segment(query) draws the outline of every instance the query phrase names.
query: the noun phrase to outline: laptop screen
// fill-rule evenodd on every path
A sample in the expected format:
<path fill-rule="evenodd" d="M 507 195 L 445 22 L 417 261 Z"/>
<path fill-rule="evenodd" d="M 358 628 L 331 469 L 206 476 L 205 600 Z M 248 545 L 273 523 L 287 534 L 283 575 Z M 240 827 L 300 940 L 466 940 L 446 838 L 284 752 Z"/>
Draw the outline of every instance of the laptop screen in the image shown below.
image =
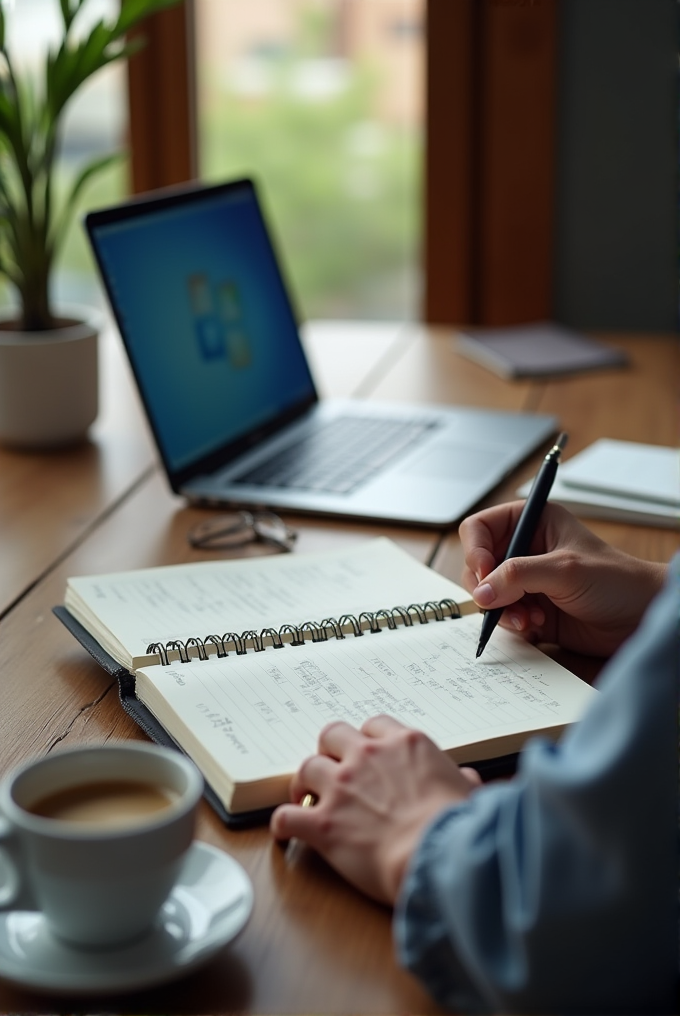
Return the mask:
<path fill-rule="evenodd" d="M 297 326 L 251 181 L 243 181 L 141 201 L 88 215 L 87 226 L 127 350 L 168 471 L 177 474 L 252 433 L 267 429 L 267 423 L 315 400 L 315 390 L 299 338 Z"/>

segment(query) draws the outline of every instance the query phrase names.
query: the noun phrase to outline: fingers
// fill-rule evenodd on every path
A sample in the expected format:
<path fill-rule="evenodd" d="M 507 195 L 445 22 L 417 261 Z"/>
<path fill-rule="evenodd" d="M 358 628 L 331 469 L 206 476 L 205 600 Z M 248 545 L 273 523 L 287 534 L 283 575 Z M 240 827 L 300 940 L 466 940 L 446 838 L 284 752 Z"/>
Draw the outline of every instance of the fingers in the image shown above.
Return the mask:
<path fill-rule="evenodd" d="M 515 528 L 523 507 L 523 501 L 499 505 L 468 517 L 460 524 L 459 533 L 465 556 L 466 568 L 475 580 L 473 587 L 478 584 L 495 568 L 498 561 L 502 560 Z"/>
<path fill-rule="evenodd" d="M 482 785 L 482 779 L 478 772 L 474 768 L 462 766 L 458 770 L 461 776 L 475 789 Z"/>
<path fill-rule="evenodd" d="M 317 754 L 306 759 L 291 780 L 290 793 L 292 801 L 298 803 L 307 793 L 311 793 L 320 798 L 332 779 L 334 770 L 337 765 L 337 761 L 324 754 Z"/>
<path fill-rule="evenodd" d="M 473 592 L 473 597 L 478 605 L 486 609 L 516 604 L 526 594 L 544 594 L 552 600 L 559 599 L 569 595 L 579 582 L 576 573 L 580 563 L 570 554 L 563 552 L 555 552 L 531 557 L 521 557 L 509 559 L 498 566 Z M 538 608 L 528 607 L 530 612 Z"/>
<path fill-rule="evenodd" d="M 504 611 L 500 622 L 504 627 L 517 632 L 524 633 L 542 628 L 546 622 L 545 612 L 540 606 L 529 603 L 515 603 Z"/>
<path fill-rule="evenodd" d="M 468 517 L 460 524 L 459 531 L 465 556 L 464 585 L 471 591 L 483 583 L 504 557 L 524 506 L 524 502 L 518 501 L 492 507 Z M 538 529 L 532 542 L 531 553 L 535 555 L 544 555 L 570 543 L 592 539 L 592 534 L 566 510 L 560 506 L 548 503 L 542 513 Z"/>
<path fill-rule="evenodd" d="M 313 808 L 303 808 L 293 804 L 285 804 L 278 807 L 273 813 L 270 820 L 270 829 L 274 837 L 278 840 L 288 840 L 295 838 L 309 842 L 313 838 L 315 817 L 311 813 Z"/>
<path fill-rule="evenodd" d="M 318 744 L 318 754 L 310 757 L 304 761 L 291 781 L 291 796 L 294 801 L 299 801 L 309 791 L 319 798 L 332 781 L 337 764 L 367 739 L 366 727 L 375 724 L 374 731 L 370 736 L 384 736 L 381 731 L 388 732 L 393 729 L 404 729 L 402 725 L 389 717 L 381 716 L 368 721 L 360 731 L 346 722 L 336 721 L 323 728 L 319 735 Z"/>
<path fill-rule="evenodd" d="M 300 803 L 307 793 L 312 793 L 319 799 L 331 783 L 338 763 L 326 755 L 314 755 L 306 759 L 291 780 L 290 795 L 293 803 L 279 806 L 274 812 L 270 821 L 270 828 L 276 839 L 287 839 L 294 837 L 308 841 L 313 837 L 315 817 L 311 816 L 312 807 L 302 807 Z"/>
<path fill-rule="evenodd" d="M 408 729 L 405 725 L 392 717 L 383 714 L 368 719 L 361 727 L 361 733 L 368 737 L 378 738 L 396 734 Z"/>
<path fill-rule="evenodd" d="M 579 549 L 594 537 L 562 507 L 548 504 L 543 511 L 539 528 L 533 540 L 531 556 L 502 561 L 523 508 L 523 502 L 513 502 L 485 510 L 464 520 L 459 530 L 465 554 L 465 568 L 463 580 L 478 606 L 484 609 L 503 607 L 514 604 L 527 594 L 543 593 L 550 598 L 564 596 L 574 584 Z M 540 626 L 545 618 L 527 605 L 504 617 L 503 624 L 521 631 L 530 625 Z"/>
<path fill-rule="evenodd" d="M 353 748 L 359 746 L 364 737 L 378 738 L 396 734 L 409 728 L 391 716 L 381 714 L 368 719 L 359 730 L 346 723 L 339 721 L 330 724 L 322 730 L 319 736 L 318 748 L 319 752 L 340 761 Z"/>
<path fill-rule="evenodd" d="M 321 799 L 336 778 L 338 763 L 369 738 L 382 738 L 408 729 L 402 724 L 390 716 L 380 715 L 365 721 L 360 731 L 345 722 L 337 721 L 326 726 L 319 735 L 318 754 L 306 759 L 291 780 L 290 791 L 293 804 L 280 806 L 273 814 L 269 825 L 275 838 L 284 839 L 295 837 L 309 841 L 315 834 L 317 817 L 310 814 L 311 808 L 302 808 L 299 803 L 308 792 Z"/>
<path fill-rule="evenodd" d="M 351 725 L 342 721 L 336 721 L 323 728 L 319 736 L 318 745 L 318 752 L 338 760 L 342 758 L 352 746 L 356 746 L 362 739 L 361 733 Z"/>
<path fill-rule="evenodd" d="M 336 764 L 344 759 L 354 749 L 358 749 L 367 738 L 379 738 L 405 731 L 407 727 L 392 717 L 385 715 L 379 715 L 366 720 L 360 731 L 344 721 L 333 722 L 321 730 L 318 742 L 318 754 L 309 758 L 303 763 L 291 782 L 291 795 L 294 801 L 299 801 L 308 791 L 320 796 L 331 781 Z"/>

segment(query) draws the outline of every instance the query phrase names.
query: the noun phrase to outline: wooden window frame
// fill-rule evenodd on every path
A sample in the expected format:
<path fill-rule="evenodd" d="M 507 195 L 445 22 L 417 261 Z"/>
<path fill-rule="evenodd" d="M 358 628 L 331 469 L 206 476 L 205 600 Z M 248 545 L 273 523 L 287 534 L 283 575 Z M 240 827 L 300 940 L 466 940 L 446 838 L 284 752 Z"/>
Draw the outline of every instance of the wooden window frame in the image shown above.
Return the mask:
<path fill-rule="evenodd" d="M 424 228 L 424 318 L 428 323 L 504 325 L 552 317 L 554 165 L 557 51 L 557 0 L 428 0 Z"/>
<path fill-rule="evenodd" d="M 180 5 L 159 12 L 145 19 L 134 33 L 144 39 L 143 48 L 128 61 L 129 137 L 132 193 L 137 194 L 194 180 L 197 175 L 197 148 L 194 21 L 193 0 L 184 0 Z"/>

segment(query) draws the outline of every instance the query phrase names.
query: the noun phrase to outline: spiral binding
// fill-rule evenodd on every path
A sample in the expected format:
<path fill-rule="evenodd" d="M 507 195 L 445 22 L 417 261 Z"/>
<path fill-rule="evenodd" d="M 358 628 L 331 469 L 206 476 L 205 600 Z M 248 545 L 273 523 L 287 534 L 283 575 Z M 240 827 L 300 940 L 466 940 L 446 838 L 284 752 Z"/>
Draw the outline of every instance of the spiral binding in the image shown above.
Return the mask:
<path fill-rule="evenodd" d="M 173 640 L 166 643 L 150 643 L 145 653 L 158 655 L 163 666 L 170 665 L 170 653 L 177 653 L 177 662 L 204 661 L 215 655 L 219 658 L 227 657 L 230 651 L 243 656 L 250 650 L 261 653 L 269 646 L 277 650 L 287 645 L 300 646 L 309 641 L 313 643 L 326 642 L 328 638 L 343 639 L 349 634 L 355 637 L 360 637 L 367 633 L 377 634 L 386 629 L 396 629 L 398 625 L 413 626 L 414 622 L 426 625 L 431 619 L 440 622 L 447 618 L 454 619 L 461 617 L 458 605 L 452 598 L 379 610 L 374 612 L 365 611 L 358 615 L 344 614 L 339 619 L 327 618 L 320 622 L 307 621 L 300 625 L 284 624 L 279 629 L 268 627 L 260 631 L 250 630 L 241 633 L 227 632 L 222 635 L 209 635 L 204 638 L 192 637 L 185 641 Z"/>

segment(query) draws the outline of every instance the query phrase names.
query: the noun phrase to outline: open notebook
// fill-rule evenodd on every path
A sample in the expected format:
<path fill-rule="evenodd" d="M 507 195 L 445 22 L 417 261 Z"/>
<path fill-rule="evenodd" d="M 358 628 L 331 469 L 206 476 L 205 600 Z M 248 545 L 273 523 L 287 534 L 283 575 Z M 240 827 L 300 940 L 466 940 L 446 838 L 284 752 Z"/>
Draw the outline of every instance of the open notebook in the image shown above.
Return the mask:
<path fill-rule="evenodd" d="M 211 800 L 227 823 L 238 825 L 264 819 L 272 807 L 287 799 L 290 776 L 315 748 L 320 729 L 333 719 L 343 719 L 357 726 L 374 714 L 386 713 L 423 730 L 459 762 L 474 762 L 518 752 L 528 736 L 538 732 L 554 737 L 580 716 L 595 692 L 588 686 L 526 642 L 498 628 L 482 659 L 475 659 L 481 617 L 465 590 L 420 563 L 385 538 L 339 552 L 193 564 L 68 579 L 64 606 L 54 610 L 105 668 L 119 679 L 123 706 L 155 740 L 180 746 L 200 767 L 210 787 Z"/>

